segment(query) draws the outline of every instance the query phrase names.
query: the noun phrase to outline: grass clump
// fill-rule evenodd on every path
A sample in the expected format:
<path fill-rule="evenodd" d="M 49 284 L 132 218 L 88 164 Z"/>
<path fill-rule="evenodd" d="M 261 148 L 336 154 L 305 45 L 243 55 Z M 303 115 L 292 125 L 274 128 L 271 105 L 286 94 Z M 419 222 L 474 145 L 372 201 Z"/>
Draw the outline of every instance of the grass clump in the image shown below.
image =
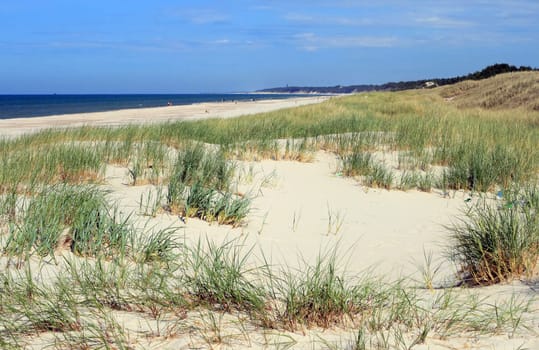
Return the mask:
<path fill-rule="evenodd" d="M 64 279 L 59 278 L 50 285 L 45 285 L 36 281 L 29 264 L 23 271 L 9 272 L 1 275 L 0 280 L 2 284 L 1 292 L 2 296 L 2 329 L 0 333 L 0 339 L 5 339 L 6 335 L 13 339 L 20 338 L 26 334 L 36 334 L 48 332 L 62 332 L 79 331 L 82 327 L 80 310 L 77 309 L 77 304 L 70 293 Z"/>
<path fill-rule="evenodd" d="M 370 348 L 411 348 L 432 338 L 507 333 L 512 336 L 529 325 L 528 315 L 532 315 L 531 303 L 523 298 L 514 298 L 493 304 L 475 295 L 457 293 L 452 289 L 428 291 L 407 286 L 404 282 L 388 283 L 370 278 L 359 279 L 344 272 L 339 266 L 337 249 L 320 254 L 314 263 L 306 263 L 293 271 L 287 266 L 254 265 L 252 251 L 236 240 L 218 244 L 200 241 L 192 246 L 180 246 L 175 260 L 162 264 L 162 260 L 153 258 L 131 262 L 116 260 L 66 258 L 61 273 L 51 276 L 39 266 L 27 264 L 24 270 L 9 270 L 0 275 L 0 344 L 5 348 L 35 345 L 36 336 L 46 346 L 78 347 L 88 348 L 108 346 L 122 348 L 155 337 L 162 339 L 196 333 L 212 335 L 211 342 L 221 342 L 228 330 L 224 331 L 224 325 L 236 324 L 247 338 L 251 328 L 266 333 L 303 330 L 313 327 L 359 329 L 357 344 Z M 120 324 L 118 317 L 144 317 L 144 322 L 158 326 L 159 336 L 151 329 Z M 206 315 L 206 322 L 198 322 L 195 313 Z M 154 242 L 163 235 L 157 235 L 148 242 Z"/>
<path fill-rule="evenodd" d="M 348 176 L 352 177 L 357 176 L 362 176 L 365 184 L 371 187 L 375 187 L 389 189 L 393 186 L 394 176 L 393 172 L 382 164 L 375 162 L 371 154 L 366 152 L 356 151 L 341 157 L 341 170 L 344 176 Z"/>
<path fill-rule="evenodd" d="M 243 252 L 243 246 L 234 241 L 230 241 L 220 245 L 207 241 L 207 245 L 199 241 L 196 245 L 189 248 L 186 258 L 187 269 L 185 273 L 185 283 L 190 297 L 198 304 L 220 308 L 228 311 L 235 309 L 251 312 L 261 312 L 265 306 L 265 291 L 254 282 L 256 268 L 248 268 L 247 261 L 253 249 Z"/>
<path fill-rule="evenodd" d="M 169 160 L 167 147 L 161 143 L 151 140 L 147 140 L 132 146 L 130 157 L 127 161 L 128 174 L 133 186 L 149 183 L 156 185 L 160 184 L 164 180 L 163 177 L 169 166 Z"/>
<path fill-rule="evenodd" d="M 4 186 L 3 192 L 0 196 L 0 222 L 4 222 L 7 223 L 16 221 L 17 215 L 20 210 L 19 188 L 18 184 L 13 184 L 9 186 Z"/>
<path fill-rule="evenodd" d="M 349 154 L 345 155 L 341 158 L 341 170 L 343 175 L 352 177 L 355 176 L 364 176 L 370 174 L 374 165 L 374 162 L 370 153 L 360 152 L 354 152 Z"/>
<path fill-rule="evenodd" d="M 368 186 L 376 188 L 383 188 L 388 190 L 392 188 L 394 179 L 394 174 L 391 170 L 381 164 L 377 164 L 372 167 L 371 172 L 366 176 L 365 182 Z"/>
<path fill-rule="evenodd" d="M 451 249 L 451 256 L 460 266 L 464 281 L 473 284 L 492 284 L 508 280 L 526 274 L 533 273 L 539 257 L 539 221 L 536 191 L 526 189 L 521 191 L 517 190 L 513 195 L 500 201 L 498 205 L 483 199 L 469 209 L 461 220 L 450 228 L 453 242 Z"/>
<path fill-rule="evenodd" d="M 320 254 L 314 264 L 305 264 L 300 271 L 283 270 L 276 275 L 270 272 L 270 289 L 272 297 L 276 301 L 273 307 L 274 320 L 276 324 L 291 330 L 295 330 L 302 326 L 308 327 L 317 326 L 327 328 L 336 325 L 346 324 L 347 320 L 352 320 L 363 310 L 371 291 L 369 283 L 352 283 L 351 279 L 338 267 L 337 248 L 328 252 Z"/>
<path fill-rule="evenodd" d="M 223 152 L 207 150 L 200 144 L 191 144 L 179 152 L 177 159 L 170 176 L 170 181 L 166 198 L 167 206 L 171 211 L 180 213 L 188 217 L 196 217 L 211 222 L 216 221 L 220 224 L 230 224 L 234 226 L 240 225 L 249 212 L 251 199 L 231 194 L 231 185 L 235 170 L 235 165 L 227 160 Z"/>
<path fill-rule="evenodd" d="M 112 210 L 107 202 L 105 192 L 93 186 L 82 186 L 56 185 L 44 189 L 33 198 L 28 205 L 21 223 L 13 223 L 10 227 L 10 233 L 3 251 L 9 255 L 21 255 L 35 253 L 40 256 L 53 255 L 58 249 L 68 249 L 77 255 L 87 256 L 125 254 L 131 232 L 126 220 L 117 222 L 117 216 Z"/>
<path fill-rule="evenodd" d="M 234 163 L 228 161 L 222 152 L 209 149 L 200 143 L 192 143 L 179 150 L 178 155 L 170 176 L 172 182 L 190 185 L 197 183 L 209 188 L 215 188 L 216 190 L 225 191 L 229 189 L 234 174 L 235 168 Z"/>
<path fill-rule="evenodd" d="M 94 145 L 86 146 L 74 142 L 62 144 L 52 144 L 24 145 L 17 145 L 15 142 L 6 146 L 5 153 L 0 156 L 3 166 L 0 170 L 0 177 L 2 184 L 11 183 L 18 183 L 27 187 L 32 187 L 36 184 L 68 183 L 74 184 L 98 182 L 102 179 L 104 158 L 100 148 Z"/>
<path fill-rule="evenodd" d="M 211 206 L 208 211 L 210 215 L 205 217 L 210 221 L 216 220 L 220 224 L 236 226 L 241 225 L 250 211 L 251 199 L 246 197 L 241 197 L 233 195 L 229 193 L 215 195 L 217 198 L 212 207 Z"/>
<path fill-rule="evenodd" d="M 23 271 L 10 271 L 0 275 L 2 311 L 0 319 L 0 343 L 3 348 L 22 348 L 39 346 L 45 348 L 49 347 L 62 348 L 128 348 L 127 338 L 115 336 L 124 332 L 118 323 L 111 327 L 100 327 L 110 318 L 109 309 L 97 308 L 95 301 L 89 301 L 84 294 L 78 294 L 83 290 L 69 274 L 58 275 L 45 284 L 40 273 L 34 274 L 29 264 Z M 110 284 L 106 286 L 98 285 L 102 293 L 110 293 Z M 95 285 L 91 283 L 87 288 L 91 288 Z M 46 336 L 40 339 L 41 334 Z"/>
<path fill-rule="evenodd" d="M 188 217 L 193 217 L 212 222 L 216 221 L 220 224 L 228 224 L 234 226 L 240 226 L 243 222 L 250 210 L 251 199 L 247 197 L 241 197 L 228 192 L 222 193 L 214 189 L 204 187 L 198 183 L 188 187 L 180 183 L 175 186 L 172 190 L 169 188 L 168 202 L 167 206 L 172 211 Z"/>
<path fill-rule="evenodd" d="M 135 260 L 140 263 L 150 263 L 154 262 L 169 263 L 179 258 L 179 251 L 182 246 L 175 235 L 175 228 L 169 228 L 141 235 L 135 249 Z"/>
<path fill-rule="evenodd" d="M 464 189 L 485 192 L 492 190 L 497 184 L 507 188 L 513 182 L 519 182 L 528 178 L 530 174 L 534 172 L 533 166 L 533 162 L 528 162 L 524 155 L 519 155 L 518 151 L 504 147 L 499 145 L 492 148 L 482 144 L 466 144 L 455 148 L 451 157 L 450 165 L 445 175 L 450 189 Z M 474 152 L 469 152 L 471 148 Z"/>
<path fill-rule="evenodd" d="M 307 162 L 312 161 L 313 157 L 311 144 L 306 138 L 302 139 L 294 139 L 278 140 L 264 136 L 263 138 L 250 140 L 249 141 L 222 145 L 230 158 L 242 160 L 257 161 L 264 159 L 281 160 L 289 160 L 303 162 Z"/>

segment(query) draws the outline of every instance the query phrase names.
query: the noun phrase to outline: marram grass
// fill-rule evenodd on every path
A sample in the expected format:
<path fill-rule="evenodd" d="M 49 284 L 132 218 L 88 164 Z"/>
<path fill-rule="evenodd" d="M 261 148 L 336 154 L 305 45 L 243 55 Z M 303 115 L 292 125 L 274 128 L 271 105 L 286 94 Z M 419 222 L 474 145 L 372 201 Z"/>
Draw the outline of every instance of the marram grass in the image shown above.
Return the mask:
<path fill-rule="evenodd" d="M 461 268 L 462 278 L 467 282 L 473 284 L 491 284 L 509 280 L 517 277 L 534 274 L 539 256 L 539 206 L 537 206 L 537 186 L 516 190 L 508 197 L 494 202 L 484 199 L 467 210 L 462 218 L 450 228 L 453 243 L 450 247 L 449 254 Z"/>
<path fill-rule="evenodd" d="M 343 155 L 354 149 L 368 151 L 389 149 L 409 153 L 419 159 L 447 167 L 450 188 L 463 188 L 479 191 L 533 179 L 539 168 L 539 137 L 538 112 L 519 110 L 496 110 L 458 109 L 438 96 L 438 90 L 425 92 L 373 93 L 335 98 L 320 104 L 231 119 L 213 119 L 190 122 L 179 122 L 142 126 L 133 125 L 114 128 L 97 128 L 87 127 L 75 130 L 47 131 L 2 142 L 4 164 L 11 165 L 0 170 L 2 184 L 16 181 L 26 183 L 76 182 L 101 181 L 101 165 L 108 163 L 128 165 L 134 174 L 133 183 L 147 175 L 152 183 L 166 179 L 167 159 L 167 147 L 182 151 L 192 140 L 221 149 L 226 157 L 244 159 L 284 159 L 309 160 L 312 150 L 325 149 Z M 47 157 L 43 151 L 44 147 L 53 149 Z M 25 166 L 30 158 L 32 167 Z"/>
<path fill-rule="evenodd" d="M 10 223 L 10 233 L 4 248 L 5 254 L 20 256 L 24 254 L 36 254 L 40 256 L 54 256 L 57 250 L 66 249 L 83 256 L 93 256 L 104 253 L 108 255 L 119 254 L 125 254 L 127 249 L 129 236 L 132 232 L 126 221 L 119 220 L 112 207 L 107 202 L 105 193 L 96 187 L 89 186 L 56 185 L 44 189 L 31 200 L 20 223 Z"/>
<path fill-rule="evenodd" d="M 106 260 L 100 257 L 94 260 L 66 259 L 61 266 L 62 273 L 46 278 L 41 269 L 33 269 L 29 259 L 19 271 L 11 269 L 0 275 L 0 299 L 2 312 L 0 316 L 0 343 L 4 348 L 29 346 L 36 335 L 49 334 L 54 338 L 43 338 L 45 346 L 63 345 L 69 347 L 101 347 L 128 348 L 140 341 L 192 335 L 192 331 L 220 333 L 219 323 L 206 324 L 194 321 L 192 313 L 203 312 L 210 318 L 231 318 L 239 328 L 270 332 L 304 331 L 315 326 L 324 329 L 341 327 L 358 331 L 357 343 L 371 349 L 386 341 L 389 348 L 422 343 L 429 338 L 448 338 L 459 335 L 472 336 L 505 332 L 511 336 L 530 327 L 529 315 L 533 312 L 527 300 L 514 297 L 505 302 L 493 304 L 472 294 L 463 294 L 451 289 L 431 291 L 410 287 L 400 282 L 390 283 L 363 275 L 352 275 L 342 266 L 338 249 L 331 249 L 320 254 L 314 263 L 305 263 L 299 272 L 285 266 L 273 266 L 265 262 L 261 265 L 251 263 L 253 250 L 236 240 L 221 245 L 200 241 L 192 246 L 179 246 L 177 263 L 162 264 L 150 259 L 130 263 L 120 260 Z M 139 317 L 143 316 L 148 324 L 165 324 L 159 335 L 150 328 L 133 332 L 125 329 L 118 317 Z"/>

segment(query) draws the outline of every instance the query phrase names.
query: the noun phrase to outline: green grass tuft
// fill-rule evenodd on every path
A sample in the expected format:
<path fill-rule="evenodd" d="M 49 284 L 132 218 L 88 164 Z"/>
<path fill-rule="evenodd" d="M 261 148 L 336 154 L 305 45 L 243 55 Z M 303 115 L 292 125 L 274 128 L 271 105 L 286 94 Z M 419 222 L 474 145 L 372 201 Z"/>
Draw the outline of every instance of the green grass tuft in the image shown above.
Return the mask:
<path fill-rule="evenodd" d="M 516 191 L 520 196 L 504 199 L 495 204 L 490 201 L 483 199 L 469 209 L 461 220 L 450 228 L 453 244 L 450 249 L 450 256 L 460 265 L 464 281 L 474 284 L 490 284 L 504 281 L 527 274 L 533 273 L 539 257 L 539 218 L 536 197 L 530 194 L 530 190 Z"/>

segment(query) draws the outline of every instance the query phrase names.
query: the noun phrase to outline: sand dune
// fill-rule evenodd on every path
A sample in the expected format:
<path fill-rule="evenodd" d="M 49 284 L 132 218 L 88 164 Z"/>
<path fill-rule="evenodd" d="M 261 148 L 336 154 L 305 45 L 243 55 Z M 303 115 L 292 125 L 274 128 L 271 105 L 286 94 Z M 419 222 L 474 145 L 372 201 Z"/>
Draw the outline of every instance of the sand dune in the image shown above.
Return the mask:
<path fill-rule="evenodd" d="M 338 247 L 342 266 L 354 274 L 369 274 L 393 281 L 402 278 L 409 284 L 421 289 L 427 298 L 435 298 L 443 290 L 431 291 L 424 289 L 423 272 L 426 257 L 433 257 L 432 267 L 436 269 L 434 286 L 450 285 L 456 281 L 455 265 L 444 255 L 449 243 L 447 225 L 465 209 L 469 193 L 458 191 L 448 195 L 434 190 L 429 193 L 415 191 L 389 191 L 364 187 L 355 180 L 341 177 L 337 171 L 337 160 L 335 154 L 318 151 L 310 163 L 282 161 L 239 162 L 237 191 L 253 197 L 252 209 L 244 226 L 235 228 L 188 218 L 185 224 L 177 216 L 163 211 L 153 217 L 140 215 L 140 196 L 156 189 L 154 185 L 130 186 L 127 168 L 107 165 L 105 180 L 101 186 L 111 192 L 110 198 L 118 203 L 123 215 L 132 217 L 135 225 L 156 228 L 174 227 L 187 242 L 197 242 L 200 238 L 219 243 L 238 238 L 254 251 L 252 264 L 258 264 L 264 259 L 274 265 L 300 269 L 306 263 L 313 263 L 321 251 Z M 240 327 L 235 314 L 218 313 L 207 310 L 193 310 L 182 320 L 154 320 L 137 313 L 114 312 L 116 320 L 132 338 L 134 348 L 168 349 L 223 348 L 239 349 L 276 348 L 290 343 L 294 349 L 325 349 L 328 342 L 339 348 L 347 348 L 356 335 L 355 328 L 306 329 L 296 332 L 267 330 L 248 323 Z M 0 135 L 13 136 L 52 127 L 74 127 L 87 124 L 103 126 L 218 117 L 225 118 L 320 102 L 326 97 L 235 103 L 218 103 L 37 118 L 0 120 Z M 496 349 L 539 348 L 534 329 L 527 333 L 488 335 L 467 333 L 446 338 L 429 337 L 424 344 L 418 344 L 412 349 Z M 480 299 L 489 303 L 506 302 L 515 296 L 529 297 L 533 287 L 517 281 L 513 283 L 474 290 L 458 290 L 461 295 L 476 293 Z M 214 345 L 204 336 L 208 329 L 208 317 L 219 317 L 220 332 L 226 340 Z M 154 335 L 170 325 L 182 328 L 182 335 L 169 338 Z M 31 343 L 36 350 L 51 334 L 45 334 Z M 52 277 L 62 266 L 47 266 Z M 536 326 L 539 322 L 536 316 L 530 323 Z M 406 340 L 411 343 L 413 334 Z"/>

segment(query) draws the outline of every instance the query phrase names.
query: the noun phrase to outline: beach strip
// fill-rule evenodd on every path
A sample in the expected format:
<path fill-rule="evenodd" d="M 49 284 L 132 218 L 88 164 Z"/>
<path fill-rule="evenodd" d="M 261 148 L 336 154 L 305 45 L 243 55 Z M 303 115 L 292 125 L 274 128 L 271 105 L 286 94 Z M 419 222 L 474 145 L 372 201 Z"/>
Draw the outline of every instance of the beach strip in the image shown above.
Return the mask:
<path fill-rule="evenodd" d="M 37 117 L 5 119 L 0 120 L 0 137 L 12 137 L 35 132 L 50 128 L 69 128 L 85 126 L 117 126 L 129 124 L 142 124 L 192 120 L 212 118 L 228 118 L 267 112 L 311 104 L 320 103 L 330 98 L 329 96 L 311 96 L 286 99 L 264 100 L 215 102 L 186 105 L 145 108 L 129 109 L 101 112 L 84 113 Z"/>

